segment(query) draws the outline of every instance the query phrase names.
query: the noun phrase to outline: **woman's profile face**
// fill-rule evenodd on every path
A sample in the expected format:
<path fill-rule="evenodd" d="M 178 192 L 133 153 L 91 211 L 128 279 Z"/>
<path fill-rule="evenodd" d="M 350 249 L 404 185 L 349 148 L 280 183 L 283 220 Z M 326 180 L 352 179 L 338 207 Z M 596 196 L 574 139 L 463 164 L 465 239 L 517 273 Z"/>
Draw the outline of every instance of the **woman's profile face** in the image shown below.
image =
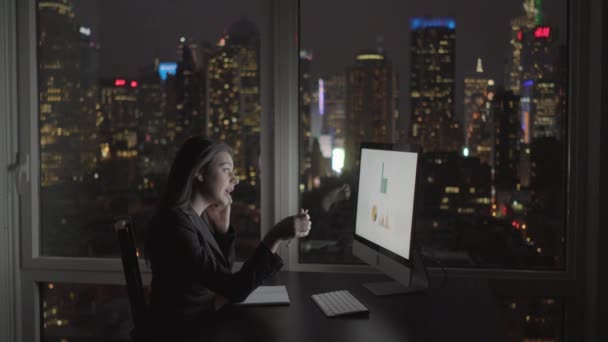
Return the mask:
<path fill-rule="evenodd" d="M 224 205 L 228 205 L 232 203 L 231 193 L 238 182 L 238 178 L 234 175 L 234 168 L 232 156 L 227 152 L 219 152 L 212 161 L 208 169 L 206 174 L 203 175 L 203 181 L 201 189 L 202 195 L 204 198 L 212 204 Z"/>

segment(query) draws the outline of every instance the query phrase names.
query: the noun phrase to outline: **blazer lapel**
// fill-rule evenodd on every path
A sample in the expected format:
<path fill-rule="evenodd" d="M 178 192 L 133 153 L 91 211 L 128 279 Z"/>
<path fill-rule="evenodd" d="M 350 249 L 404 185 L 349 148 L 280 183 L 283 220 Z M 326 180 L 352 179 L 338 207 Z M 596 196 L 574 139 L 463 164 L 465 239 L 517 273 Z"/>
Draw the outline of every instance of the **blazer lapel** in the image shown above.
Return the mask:
<path fill-rule="evenodd" d="M 203 236 L 204 240 L 213 248 L 224 264 L 227 264 L 227 260 L 226 257 L 221 250 L 215 239 L 215 238 L 211 232 L 211 229 L 208 223 L 201 217 L 196 214 L 196 212 L 191 212 L 189 216 L 190 216 L 193 222 Z"/>

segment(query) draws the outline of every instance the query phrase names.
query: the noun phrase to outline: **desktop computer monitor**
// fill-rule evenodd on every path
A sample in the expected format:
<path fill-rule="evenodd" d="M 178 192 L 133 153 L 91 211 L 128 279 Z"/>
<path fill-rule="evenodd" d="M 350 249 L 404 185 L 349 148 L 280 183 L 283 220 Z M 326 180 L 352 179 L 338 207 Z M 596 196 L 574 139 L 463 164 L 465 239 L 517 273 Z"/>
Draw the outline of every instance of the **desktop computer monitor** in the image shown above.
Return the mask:
<path fill-rule="evenodd" d="M 413 231 L 415 215 L 415 200 L 417 177 L 419 170 L 419 154 L 414 146 L 395 146 L 387 144 L 377 144 L 363 143 L 361 147 L 355 229 L 353 244 L 353 254 L 376 269 L 392 278 L 394 282 L 371 283 L 363 285 L 377 295 L 384 295 L 417 292 L 427 287 L 428 281 L 422 262 L 413 243 Z"/>

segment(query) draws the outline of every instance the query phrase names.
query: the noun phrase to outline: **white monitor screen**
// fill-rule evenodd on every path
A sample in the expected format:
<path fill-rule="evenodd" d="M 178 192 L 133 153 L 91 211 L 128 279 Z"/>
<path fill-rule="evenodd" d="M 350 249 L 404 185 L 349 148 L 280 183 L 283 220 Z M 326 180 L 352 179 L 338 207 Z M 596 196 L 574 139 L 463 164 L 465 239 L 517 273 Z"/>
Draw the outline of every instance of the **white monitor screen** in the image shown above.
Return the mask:
<path fill-rule="evenodd" d="M 357 206 L 355 234 L 406 259 L 410 260 L 410 247 L 413 217 L 417 161 L 417 153 L 398 151 L 361 148 L 360 173 Z"/>

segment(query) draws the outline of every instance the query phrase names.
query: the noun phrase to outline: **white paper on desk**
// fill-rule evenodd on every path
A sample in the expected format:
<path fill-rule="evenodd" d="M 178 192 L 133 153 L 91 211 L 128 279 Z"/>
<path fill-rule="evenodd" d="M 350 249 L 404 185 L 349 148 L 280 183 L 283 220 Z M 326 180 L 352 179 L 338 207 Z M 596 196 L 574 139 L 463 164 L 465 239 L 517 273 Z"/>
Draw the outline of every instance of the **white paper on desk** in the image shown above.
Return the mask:
<path fill-rule="evenodd" d="M 251 306 L 252 305 L 260 306 L 283 305 L 289 305 L 290 303 L 287 291 L 285 286 L 260 286 L 250 294 L 243 302 L 239 303 L 235 303 L 235 305 Z"/>

